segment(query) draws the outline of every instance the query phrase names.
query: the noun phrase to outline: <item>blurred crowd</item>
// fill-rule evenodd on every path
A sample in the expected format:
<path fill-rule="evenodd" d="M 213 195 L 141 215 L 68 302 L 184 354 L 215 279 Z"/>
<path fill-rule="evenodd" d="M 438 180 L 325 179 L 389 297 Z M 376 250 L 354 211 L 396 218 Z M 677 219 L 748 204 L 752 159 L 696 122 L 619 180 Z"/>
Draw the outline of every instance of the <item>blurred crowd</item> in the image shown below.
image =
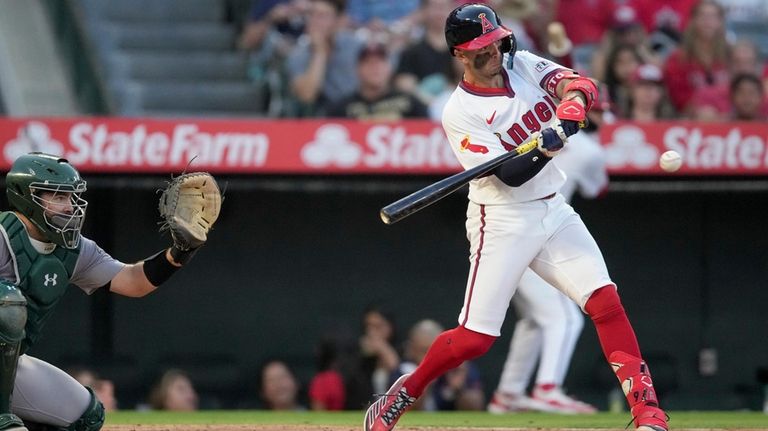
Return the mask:
<path fill-rule="evenodd" d="M 384 392 L 401 375 L 412 372 L 424 357 L 433 340 L 444 330 L 435 320 L 425 319 L 417 322 L 409 329 L 404 340 L 400 340 L 394 316 L 378 306 L 369 306 L 362 312 L 359 329 L 346 335 L 323 336 L 315 345 L 314 354 L 315 361 L 311 374 L 299 376 L 296 364 L 286 357 L 271 357 L 263 359 L 254 372 L 248 384 L 249 391 L 232 404 L 210 403 L 211 399 L 218 397 L 225 398 L 227 394 L 201 393 L 193 375 L 182 368 L 170 368 L 162 371 L 155 379 L 150 389 L 136 405 L 121 402 L 119 395 L 122 389 L 106 376 L 101 376 L 91 368 L 80 366 L 70 366 L 66 372 L 83 385 L 92 388 L 107 410 L 151 410 L 184 411 L 225 408 L 274 410 L 287 411 L 318 410 L 326 411 L 359 410 L 366 408 L 375 396 Z M 481 410 L 487 408 L 479 370 L 474 364 L 468 362 L 453 370 L 435 382 L 415 408 L 423 410 Z"/>
<path fill-rule="evenodd" d="M 519 47 L 560 63 L 601 81 L 601 119 L 627 119 L 642 122 L 673 118 L 695 119 L 705 121 L 754 121 L 767 119 L 768 68 L 756 43 L 730 22 L 766 22 L 768 5 L 761 0 L 486 0 L 501 16 L 503 24 L 514 31 Z M 402 0 L 394 3 L 369 0 L 254 0 L 239 40 L 239 48 L 250 55 L 249 73 L 255 85 L 263 85 L 269 94 L 266 114 L 279 117 L 321 116 L 379 120 L 396 120 L 406 118 L 440 118 L 442 106 L 462 76 L 448 52 L 444 38 L 444 21 L 450 11 L 465 0 Z"/>

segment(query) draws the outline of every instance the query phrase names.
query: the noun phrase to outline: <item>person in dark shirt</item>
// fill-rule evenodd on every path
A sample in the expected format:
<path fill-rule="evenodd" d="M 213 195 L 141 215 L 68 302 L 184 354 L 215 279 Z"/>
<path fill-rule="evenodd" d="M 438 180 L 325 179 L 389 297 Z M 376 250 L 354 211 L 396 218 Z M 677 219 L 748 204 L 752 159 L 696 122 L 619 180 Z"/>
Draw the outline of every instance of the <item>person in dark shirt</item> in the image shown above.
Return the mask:
<path fill-rule="evenodd" d="M 361 120 L 400 120 L 406 118 L 422 118 L 427 117 L 427 107 L 413 96 L 395 91 L 391 88 L 392 67 L 386 47 L 380 44 L 371 44 L 361 50 L 358 57 L 357 71 L 359 82 L 359 88 L 354 94 L 330 106 L 327 111 L 327 117 L 336 117 L 351 118 Z"/>
<path fill-rule="evenodd" d="M 455 5 L 451 0 L 422 0 L 422 18 L 425 31 L 423 38 L 407 47 L 401 55 L 394 79 L 394 85 L 397 90 L 419 97 L 422 102 L 428 104 L 442 91 L 444 84 L 453 84 L 453 73 L 452 58 L 448 52 L 448 48 L 445 42 L 444 29 L 445 17 Z"/>

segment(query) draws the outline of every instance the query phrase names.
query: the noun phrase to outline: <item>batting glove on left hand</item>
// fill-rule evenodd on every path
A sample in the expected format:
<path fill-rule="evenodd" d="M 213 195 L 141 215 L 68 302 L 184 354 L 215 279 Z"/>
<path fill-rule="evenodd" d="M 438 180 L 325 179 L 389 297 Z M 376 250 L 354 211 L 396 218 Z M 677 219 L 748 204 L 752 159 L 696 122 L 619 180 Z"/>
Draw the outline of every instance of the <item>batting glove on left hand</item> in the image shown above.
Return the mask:
<path fill-rule="evenodd" d="M 538 149 L 546 156 L 551 158 L 558 154 L 563 147 L 565 142 L 553 128 L 547 128 L 541 132 L 537 132 L 537 134 L 534 138 L 538 140 Z"/>
<path fill-rule="evenodd" d="M 575 100 L 567 100 L 560 103 L 557 108 L 556 113 L 557 118 L 560 120 L 560 128 L 558 131 L 562 139 L 564 139 L 577 133 L 579 129 L 585 127 L 587 119 L 586 111 L 582 104 L 581 104 Z"/>

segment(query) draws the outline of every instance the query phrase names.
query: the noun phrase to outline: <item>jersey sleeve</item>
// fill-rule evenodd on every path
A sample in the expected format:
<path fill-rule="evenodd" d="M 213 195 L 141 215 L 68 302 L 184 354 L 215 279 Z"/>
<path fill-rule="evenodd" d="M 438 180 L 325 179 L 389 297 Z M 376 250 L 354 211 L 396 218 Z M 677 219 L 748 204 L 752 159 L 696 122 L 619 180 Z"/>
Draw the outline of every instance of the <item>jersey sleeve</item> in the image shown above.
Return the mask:
<path fill-rule="evenodd" d="M 125 265 L 112 257 L 102 249 L 92 240 L 82 237 L 81 244 L 80 253 L 70 282 L 77 286 L 90 295 L 97 289 L 105 285 L 112 280 Z"/>
<path fill-rule="evenodd" d="M 443 127 L 452 150 L 465 171 L 495 158 L 509 151 L 502 146 L 500 138 L 485 126 L 485 120 L 478 114 L 473 114 L 463 108 L 454 94 L 444 109 L 442 119 Z"/>
<path fill-rule="evenodd" d="M 554 98 L 559 99 L 556 93 L 557 84 L 564 79 L 571 78 L 578 74 L 572 70 L 557 63 L 541 57 L 527 51 L 520 51 L 515 54 L 513 65 L 513 69 L 532 84 L 541 88 Z"/>

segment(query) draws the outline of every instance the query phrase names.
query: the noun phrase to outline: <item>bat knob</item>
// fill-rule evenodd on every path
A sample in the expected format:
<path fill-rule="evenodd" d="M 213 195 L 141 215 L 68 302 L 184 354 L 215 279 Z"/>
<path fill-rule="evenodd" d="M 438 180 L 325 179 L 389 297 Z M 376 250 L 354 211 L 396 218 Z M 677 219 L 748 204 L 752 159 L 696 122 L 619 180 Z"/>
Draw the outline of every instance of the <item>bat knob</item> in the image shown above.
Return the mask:
<path fill-rule="evenodd" d="M 381 210 L 379 214 L 381 219 L 385 224 L 390 225 L 391 223 L 391 219 L 389 215 L 384 212 L 386 211 L 382 210 Z"/>

